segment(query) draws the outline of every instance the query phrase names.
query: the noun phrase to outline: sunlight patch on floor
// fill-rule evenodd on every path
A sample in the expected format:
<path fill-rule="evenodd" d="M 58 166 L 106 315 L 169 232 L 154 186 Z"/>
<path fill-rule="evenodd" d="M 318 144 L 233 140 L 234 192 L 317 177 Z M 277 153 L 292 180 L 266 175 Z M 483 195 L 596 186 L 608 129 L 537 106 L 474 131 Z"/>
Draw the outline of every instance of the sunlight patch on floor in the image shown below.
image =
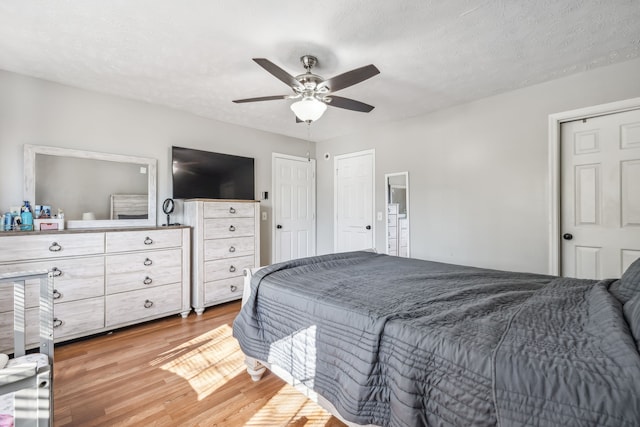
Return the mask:
<path fill-rule="evenodd" d="M 160 364 L 160 368 L 178 375 L 186 380 L 198 395 L 198 400 L 202 400 L 224 385 L 228 381 L 244 371 L 245 367 L 243 354 L 240 350 L 236 341 L 232 336 L 232 328 L 228 325 L 223 325 L 180 345 L 162 354 L 152 362 L 152 366 Z"/>
<path fill-rule="evenodd" d="M 253 416 L 244 426 L 260 427 L 269 426 L 294 426 L 317 427 L 324 427 L 332 416 L 314 402 L 309 400 L 299 391 L 289 385 L 286 385 L 276 394 L 258 411 Z"/>

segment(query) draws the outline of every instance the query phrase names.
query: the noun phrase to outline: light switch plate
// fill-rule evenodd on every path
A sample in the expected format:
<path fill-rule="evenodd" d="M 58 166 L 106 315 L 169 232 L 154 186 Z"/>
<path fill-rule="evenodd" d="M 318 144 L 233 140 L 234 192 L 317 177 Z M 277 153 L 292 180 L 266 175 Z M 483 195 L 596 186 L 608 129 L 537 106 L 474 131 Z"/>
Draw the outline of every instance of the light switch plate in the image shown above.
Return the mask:
<path fill-rule="evenodd" d="M 383 219 L 383 213 L 381 212 L 377 212 L 377 219 L 378 221 L 382 221 Z"/>
<path fill-rule="evenodd" d="M 267 219 L 267 213 L 268 212 L 265 211 L 261 212 L 261 217 L 263 221 L 266 221 Z"/>

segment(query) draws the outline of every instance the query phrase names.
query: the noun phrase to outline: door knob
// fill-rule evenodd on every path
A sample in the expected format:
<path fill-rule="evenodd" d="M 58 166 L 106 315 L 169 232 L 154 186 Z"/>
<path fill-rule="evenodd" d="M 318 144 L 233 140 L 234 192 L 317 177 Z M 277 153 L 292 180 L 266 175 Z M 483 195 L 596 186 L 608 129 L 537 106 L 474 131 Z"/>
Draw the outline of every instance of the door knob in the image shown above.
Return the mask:
<path fill-rule="evenodd" d="M 371 225 L 367 225 L 365 228 L 368 230 L 371 230 L 372 226 L 371 228 Z"/>
<path fill-rule="evenodd" d="M 275 227 L 278 229 L 282 229 L 282 225 L 279 224 Z"/>
<path fill-rule="evenodd" d="M 569 233 L 566 233 L 562 235 L 563 239 L 567 240 L 571 240 L 573 239 L 573 235 Z"/>

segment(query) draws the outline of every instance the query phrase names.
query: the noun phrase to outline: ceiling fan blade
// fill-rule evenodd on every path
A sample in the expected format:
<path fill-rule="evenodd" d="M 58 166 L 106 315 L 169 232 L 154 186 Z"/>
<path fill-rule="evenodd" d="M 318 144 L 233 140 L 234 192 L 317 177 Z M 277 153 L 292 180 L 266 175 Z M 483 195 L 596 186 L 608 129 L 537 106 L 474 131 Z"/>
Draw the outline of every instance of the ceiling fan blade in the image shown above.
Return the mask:
<path fill-rule="evenodd" d="M 347 98 L 332 95 L 328 97 L 332 100 L 326 105 L 360 112 L 368 112 L 372 111 L 375 107 L 362 102 Z"/>
<path fill-rule="evenodd" d="M 276 96 L 270 96 L 251 98 L 246 99 L 234 100 L 231 102 L 237 103 L 241 103 L 254 102 L 263 101 L 278 100 L 285 99 L 289 98 L 289 95 L 280 95 Z"/>
<path fill-rule="evenodd" d="M 344 73 L 324 81 L 319 84 L 318 87 L 328 87 L 332 93 L 359 83 L 380 73 L 380 72 L 374 65 L 370 64 Z"/>
<path fill-rule="evenodd" d="M 253 60 L 267 71 L 280 80 L 286 84 L 292 87 L 297 87 L 303 89 L 305 88 L 301 83 L 288 73 L 284 70 L 273 63 L 267 59 L 263 58 L 253 58 Z"/>

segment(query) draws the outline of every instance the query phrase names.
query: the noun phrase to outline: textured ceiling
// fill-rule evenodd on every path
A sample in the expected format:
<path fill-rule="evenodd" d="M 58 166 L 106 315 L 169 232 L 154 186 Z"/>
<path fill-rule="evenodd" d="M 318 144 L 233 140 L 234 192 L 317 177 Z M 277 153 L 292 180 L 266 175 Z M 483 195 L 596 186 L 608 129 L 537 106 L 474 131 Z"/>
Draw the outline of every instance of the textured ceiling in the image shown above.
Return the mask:
<path fill-rule="evenodd" d="M 336 94 L 376 106 L 368 115 L 330 107 L 322 118 L 311 126 L 311 140 L 321 140 L 348 134 L 378 123 L 398 120 L 600 66 L 640 57 L 640 2 L 636 0 L 573 0 L 449 1 L 329 0 L 315 2 L 247 0 L 239 1 L 185 0 L 74 0 L 67 1 L 33 0 L 4 0 L 0 2 L 0 69 L 20 73 L 74 86 L 164 105 L 226 122 L 305 139 L 308 126 L 296 123 L 287 100 L 234 105 L 232 99 L 289 94 L 289 88 L 252 61 L 253 57 L 266 57 L 295 76 L 304 71 L 298 59 L 303 54 L 315 54 L 320 62 L 313 72 L 327 78 L 373 62 L 382 74 Z"/>

